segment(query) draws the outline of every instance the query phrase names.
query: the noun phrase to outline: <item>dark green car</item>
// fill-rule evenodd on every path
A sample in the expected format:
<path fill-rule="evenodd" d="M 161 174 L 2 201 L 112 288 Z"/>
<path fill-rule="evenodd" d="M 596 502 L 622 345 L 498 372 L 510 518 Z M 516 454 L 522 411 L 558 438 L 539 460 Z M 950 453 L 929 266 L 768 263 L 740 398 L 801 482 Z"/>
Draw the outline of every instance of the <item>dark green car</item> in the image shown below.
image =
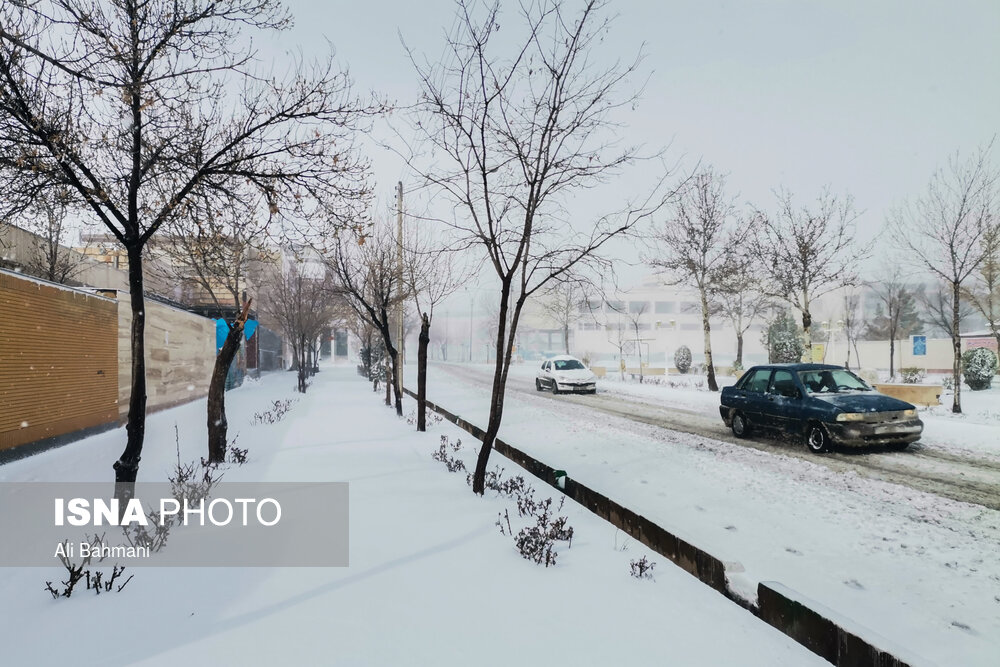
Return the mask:
<path fill-rule="evenodd" d="M 843 367 L 831 365 L 801 363 L 756 366 L 749 369 L 734 386 L 722 388 L 720 413 L 724 421 L 737 437 L 747 437 L 754 429 L 802 435 L 810 451 L 817 453 L 827 451 L 833 444 L 853 447 L 881 445 L 900 450 L 919 439 L 924 426 L 912 404 L 877 392 L 864 381 Z"/>

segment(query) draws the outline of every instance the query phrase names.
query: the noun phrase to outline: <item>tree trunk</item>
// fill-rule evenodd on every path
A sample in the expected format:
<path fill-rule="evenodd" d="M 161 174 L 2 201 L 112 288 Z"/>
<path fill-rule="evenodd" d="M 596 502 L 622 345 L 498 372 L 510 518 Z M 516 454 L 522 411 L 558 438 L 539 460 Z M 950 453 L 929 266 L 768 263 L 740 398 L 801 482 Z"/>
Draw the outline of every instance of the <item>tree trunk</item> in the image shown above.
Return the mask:
<path fill-rule="evenodd" d="M 509 368 L 510 352 L 512 348 L 512 337 L 508 337 L 506 328 L 509 305 L 510 286 L 509 282 L 502 285 L 497 336 L 495 346 L 495 365 L 490 406 L 490 412 L 487 427 L 478 456 L 473 478 L 473 493 L 483 495 L 485 491 L 485 476 L 490 454 L 502 421 L 506 375 L 505 363 Z M 511 327 L 515 327 L 519 311 L 515 306 L 515 317 Z"/>
<path fill-rule="evenodd" d="M 130 347 L 131 351 L 131 383 L 127 427 L 127 442 L 124 451 L 114 464 L 116 488 L 115 497 L 122 501 L 132 498 L 144 441 L 146 404 L 145 348 L 144 343 L 145 318 L 143 288 L 142 247 L 131 246 L 126 249 L 130 267 L 128 272 L 132 318 Z"/>
<path fill-rule="evenodd" d="M 392 392 L 395 400 L 395 408 L 397 416 L 402 416 L 402 394 L 400 386 L 401 382 L 401 378 L 399 365 L 400 361 L 400 355 L 398 351 L 394 349 L 390 351 L 391 367 L 391 374 L 390 383 L 392 388 Z"/>
<path fill-rule="evenodd" d="M 736 362 L 741 369 L 743 366 L 743 350 L 744 344 L 743 337 L 743 333 L 738 331 L 737 334 L 737 351 Z"/>
<path fill-rule="evenodd" d="M 212 463 L 224 463 L 228 446 L 227 435 L 228 424 L 225 409 L 225 384 L 229 369 L 241 345 L 244 328 L 252 299 L 244 305 L 243 310 L 231 326 L 224 343 L 217 355 L 209 387 L 207 411 L 208 439 L 208 460 Z"/>
<path fill-rule="evenodd" d="M 570 328 L 568 323 L 564 327 L 564 340 L 565 354 L 569 355 L 570 353 L 569 341 L 570 333 Z"/>
<path fill-rule="evenodd" d="M 807 357 L 808 361 L 812 362 L 812 350 L 811 327 L 812 320 L 807 301 L 802 311 L 803 335 L 803 342 L 805 349 L 804 353 Z"/>
<path fill-rule="evenodd" d="M 427 353 L 429 342 L 429 335 L 430 321 L 427 313 L 422 313 L 421 326 L 418 341 L 418 374 L 417 397 L 417 430 L 421 432 L 426 431 L 426 387 L 427 365 Z"/>
<path fill-rule="evenodd" d="M 390 360 L 387 348 L 383 363 L 384 361 L 384 375 L 383 379 L 385 383 L 385 404 L 388 408 L 392 406 L 391 387 L 392 381 L 391 379 Z"/>
<path fill-rule="evenodd" d="M 710 391 L 717 391 L 719 390 L 715 372 L 711 343 L 711 336 L 709 316 L 709 309 L 706 290 L 703 287 L 700 291 L 703 321 L 704 349 L 708 378 L 708 387 Z"/>
<path fill-rule="evenodd" d="M 895 342 L 894 335 L 890 334 L 890 368 L 889 366 L 890 374 L 889 378 L 891 382 L 894 378 L 895 369 L 894 366 L 894 358 Z"/>
<path fill-rule="evenodd" d="M 953 283 L 952 333 L 953 355 L 953 404 L 952 409 L 953 413 L 961 413 L 961 351 L 960 322 L 960 283 Z"/>

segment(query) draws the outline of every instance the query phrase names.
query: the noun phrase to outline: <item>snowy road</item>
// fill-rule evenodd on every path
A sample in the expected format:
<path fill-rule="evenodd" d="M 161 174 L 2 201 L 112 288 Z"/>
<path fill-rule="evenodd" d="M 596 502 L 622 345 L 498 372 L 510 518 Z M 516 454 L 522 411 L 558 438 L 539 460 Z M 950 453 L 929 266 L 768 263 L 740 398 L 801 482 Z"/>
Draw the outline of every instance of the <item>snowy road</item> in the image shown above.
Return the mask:
<path fill-rule="evenodd" d="M 596 395 L 553 395 L 549 392 L 536 392 L 532 378 L 512 373 L 508 380 L 508 396 L 515 395 L 544 401 L 544 405 L 551 410 L 565 412 L 565 405 L 569 403 L 642 423 L 770 452 L 774 452 L 820 464 L 838 472 L 853 471 L 857 474 L 957 500 L 1000 510 L 1000 461 L 994 458 L 960 450 L 953 453 L 940 446 L 930 446 L 919 441 L 902 453 L 873 448 L 866 451 L 845 449 L 819 456 L 809 453 L 802 443 L 790 438 L 782 439 L 762 437 L 743 440 L 735 438 L 724 425 L 717 412 L 706 414 L 702 411 L 678 407 L 668 407 L 599 391 Z M 489 388 L 492 378 L 484 367 L 442 364 L 435 367 L 466 383 Z"/>

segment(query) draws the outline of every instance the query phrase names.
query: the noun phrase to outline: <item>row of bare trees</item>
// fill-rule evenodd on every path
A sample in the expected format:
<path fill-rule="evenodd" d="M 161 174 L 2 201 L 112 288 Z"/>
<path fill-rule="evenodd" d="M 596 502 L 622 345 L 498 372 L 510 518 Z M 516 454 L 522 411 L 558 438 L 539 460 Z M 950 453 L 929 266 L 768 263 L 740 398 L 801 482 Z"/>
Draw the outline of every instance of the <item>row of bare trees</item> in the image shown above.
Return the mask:
<path fill-rule="evenodd" d="M 742 326 L 777 301 L 799 312 L 805 349 L 811 348 L 814 304 L 819 297 L 837 290 L 867 285 L 881 305 L 878 325 L 890 342 L 890 370 L 894 369 L 895 344 L 902 327 L 912 328 L 915 299 L 923 303 L 928 322 L 947 332 L 953 344 L 953 411 L 961 412 L 961 324 L 974 307 L 982 315 L 1000 345 L 1000 220 L 998 190 L 1000 175 L 989 159 L 992 143 L 968 159 L 955 156 L 933 176 L 925 194 L 893 211 L 887 229 L 903 252 L 889 253 L 876 280 L 862 282 L 859 269 L 872 252 L 874 241 L 862 243 L 857 240 L 857 217 L 851 198 L 824 191 L 812 206 L 797 206 L 790 193 L 779 191 L 777 212 L 771 215 L 757 209 L 741 217 L 725 193 L 725 179 L 710 167 L 699 170 L 683 188 L 670 216 L 656 234 L 658 253 L 649 261 L 676 281 L 696 288 L 701 298 L 709 387 L 716 388 L 712 362 L 709 318 L 714 309 L 726 313 L 742 341 Z M 857 312 L 858 296 L 847 290 L 843 324 L 849 340 L 856 340 L 862 329 Z M 917 289 L 906 269 L 933 274 L 943 289 Z"/>
<path fill-rule="evenodd" d="M 128 255 L 131 320 L 131 386 L 125 450 L 114 464 L 118 495 L 130 496 L 138 471 L 145 434 L 146 383 L 144 337 L 144 250 L 167 224 L 193 215 L 203 205 L 218 211 L 250 202 L 262 217 L 288 234 L 302 235 L 355 223 L 368 198 L 367 167 L 354 148 L 354 134 L 380 106 L 354 97 L 348 76 L 334 65 L 332 56 L 316 64 L 301 63 L 284 79 L 261 70 L 252 42 L 253 35 L 287 28 L 290 17 L 278 0 L 210 0 L 95 3 L 88 0 L 41 0 L 0 4 L 0 187 L 4 192 L 0 218 L 24 211 L 48 193 L 69 192 L 73 205 L 103 225 Z"/>

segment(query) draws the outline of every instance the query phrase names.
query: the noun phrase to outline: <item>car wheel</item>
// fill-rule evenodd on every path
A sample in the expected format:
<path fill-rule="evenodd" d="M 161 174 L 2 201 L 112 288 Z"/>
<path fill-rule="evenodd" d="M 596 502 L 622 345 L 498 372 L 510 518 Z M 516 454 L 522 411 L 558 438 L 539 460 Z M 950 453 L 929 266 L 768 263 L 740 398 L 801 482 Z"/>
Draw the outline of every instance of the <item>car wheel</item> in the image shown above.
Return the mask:
<path fill-rule="evenodd" d="M 815 453 L 823 453 L 829 451 L 830 447 L 830 439 L 825 429 L 819 423 L 813 423 L 809 425 L 806 437 L 806 445 L 810 452 Z"/>
<path fill-rule="evenodd" d="M 731 427 L 733 434 L 738 438 L 747 438 L 750 432 L 750 426 L 745 416 L 742 413 L 738 412 L 732 417 Z"/>
<path fill-rule="evenodd" d="M 535 382 L 536 390 L 537 391 L 542 391 L 543 389 L 540 380 L 536 378 Z"/>
<path fill-rule="evenodd" d="M 906 442 L 895 442 L 893 443 L 888 443 L 886 446 L 887 449 L 891 451 L 903 451 L 908 448 L 910 443 Z"/>
<path fill-rule="evenodd" d="M 553 380 L 551 390 L 552 388 L 552 393 L 555 395 L 560 393 L 557 383 Z"/>

